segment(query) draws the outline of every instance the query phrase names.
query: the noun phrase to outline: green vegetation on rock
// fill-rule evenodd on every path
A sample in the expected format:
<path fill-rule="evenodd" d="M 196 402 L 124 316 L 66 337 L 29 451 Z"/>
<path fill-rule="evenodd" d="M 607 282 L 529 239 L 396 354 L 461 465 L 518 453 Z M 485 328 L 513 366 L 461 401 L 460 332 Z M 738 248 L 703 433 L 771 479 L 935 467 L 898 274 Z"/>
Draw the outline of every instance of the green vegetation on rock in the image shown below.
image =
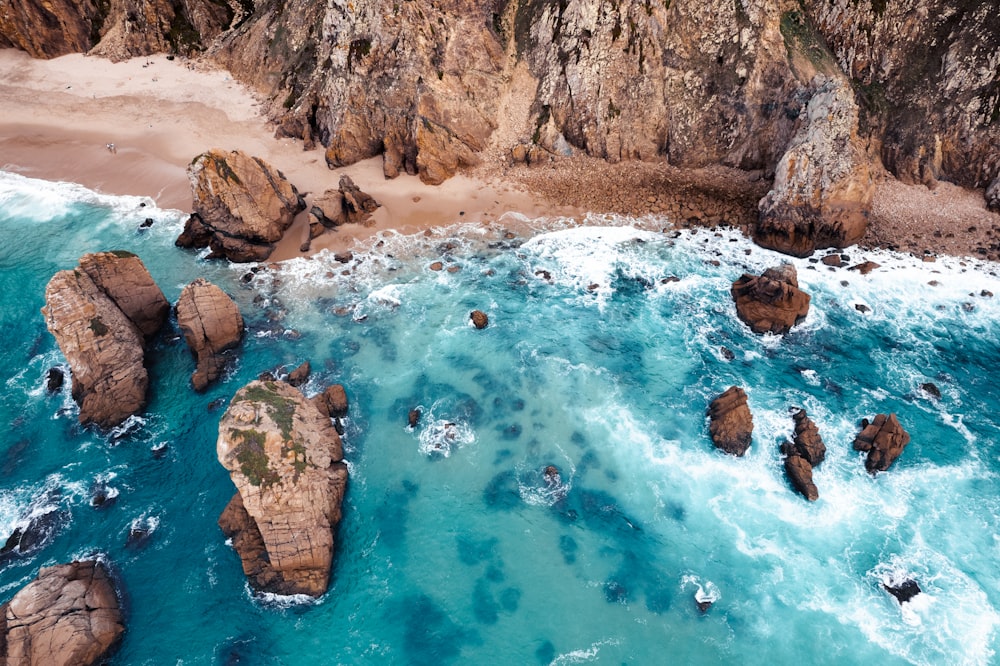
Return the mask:
<path fill-rule="evenodd" d="M 100 317 L 95 317 L 90 320 L 89 327 L 91 331 L 93 331 L 96 336 L 104 336 L 109 332 L 109 328 L 104 324 Z"/>
<path fill-rule="evenodd" d="M 280 477 L 270 466 L 264 447 L 266 437 L 265 433 L 252 429 L 230 429 L 230 437 L 235 441 L 239 441 L 236 450 L 236 459 L 240 466 L 240 470 L 250 484 L 259 487 L 267 487 L 280 482 Z"/>

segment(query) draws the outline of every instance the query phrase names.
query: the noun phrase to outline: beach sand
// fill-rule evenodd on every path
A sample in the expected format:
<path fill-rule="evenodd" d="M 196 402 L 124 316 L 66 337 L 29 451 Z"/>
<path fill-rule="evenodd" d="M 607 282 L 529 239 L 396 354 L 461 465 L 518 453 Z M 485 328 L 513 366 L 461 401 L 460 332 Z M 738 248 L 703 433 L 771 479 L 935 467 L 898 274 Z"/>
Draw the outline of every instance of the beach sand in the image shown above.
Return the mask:
<path fill-rule="evenodd" d="M 553 216 L 581 218 L 585 211 L 666 216 L 676 225 L 728 223 L 747 228 L 768 185 L 759 175 L 721 168 L 682 171 L 663 162 L 611 164 L 582 156 L 533 167 L 509 165 L 502 145 L 483 154 L 483 164 L 438 186 L 426 186 L 414 175 L 385 180 L 380 157 L 335 170 L 327 168 L 322 147 L 306 151 L 298 139 L 277 139 L 254 94 L 222 70 L 200 61 L 156 55 L 118 63 L 77 54 L 38 61 L 15 49 L 0 49 L 0 169 L 38 178 L 76 182 L 103 193 L 151 196 L 160 207 L 191 211 L 192 195 L 185 169 L 195 156 L 210 148 L 245 151 L 279 168 L 307 199 L 337 185 L 344 172 L 382 204 L 369 226 L 344 225 L 313 240 L 310 251 L 342 251 L 387 229 L 410 233 L 459 222 L 495 223 L 518 231 L 516 212 L 528 217 Z M 892 247 L 919 255 L 929 252 L 1000 259 L 1000 216 L 986 210 L 981 192 L 968 191 L 943 182 L 932 191 L 921 185 L 907 186 L 883 175 L 876 193 L 868 246 Z M 302 255 L 299 248 L 308 235 L 308 215 L 302 212 L 271 257 L 273 261 Z"/>

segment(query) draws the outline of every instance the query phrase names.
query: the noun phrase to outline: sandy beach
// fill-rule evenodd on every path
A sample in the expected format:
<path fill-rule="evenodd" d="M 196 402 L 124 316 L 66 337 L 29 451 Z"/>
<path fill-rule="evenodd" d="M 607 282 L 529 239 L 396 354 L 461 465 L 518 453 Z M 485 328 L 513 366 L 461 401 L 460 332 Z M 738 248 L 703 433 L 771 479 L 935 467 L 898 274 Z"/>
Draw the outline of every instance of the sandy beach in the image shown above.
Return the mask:
<path fill-rule="evenodd" d="M 38 178 L 71 181 L 105 193 L 151 196 L 160 207 L 190 211 L 193 200 L 185 169 L 194 157 L 210 148 L 239 149 L 264 159 L 283 172 L 307 199 L 335 186 L 344 172 L 382 204 L 369 226 L 346 225 L 314 239 L 310 253 L 326 248 L 337 252 L 389 228 L 406 234 L 459 221 L 490 223 L 513 211 L 528 216 L 581 216 L 585 211 L 665 216 L 675 225 L 727 223 L 747 228 L 755 216 L 756 203 L 769 187 L 759 175 L 719 167 L 684 171 L 661 162 L 612 164 L 580 156 L 534 167 L 509 165 L 501 148 L 485 152 L 482 165 L 439 186 L 426 186 L 414 175 L 385 180 L 379 157 L 333 171 L 326 166 L 322 148 L 306 151 L 297 139 L 277 139 L 254 94 L 223 71 L 200 61 L 151 56 L 118 63 L 78 54 L 38 61 L 15 49 L 0 49 L 0 169 Z M 981 192 L 969 191 L 942 182 L 932 191 L 922 185 L 906 186 L 883 174 L 877 188 L 867 247 L 889 247 L 919 255 L 941 253 L 1000 259 L 1000 216 L 986 210 Z M 303 255 L 298 249 L 308 232 L 307 214 L 300 214 L 271 258 L 277 260 Z"/>

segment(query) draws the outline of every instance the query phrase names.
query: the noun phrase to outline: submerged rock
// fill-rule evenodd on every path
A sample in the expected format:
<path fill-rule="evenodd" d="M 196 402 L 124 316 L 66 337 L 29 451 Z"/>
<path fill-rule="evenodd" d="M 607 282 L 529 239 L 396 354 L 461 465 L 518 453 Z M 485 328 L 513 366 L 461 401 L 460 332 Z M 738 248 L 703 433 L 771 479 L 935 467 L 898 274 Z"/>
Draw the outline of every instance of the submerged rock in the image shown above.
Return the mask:
<path fill-rule="evenodd" d="M 411 409 L 408 413 L 408 427 L 412 428 L 416 428 L 419 423 L 421 415 L 421 411 L 418 409 Z"/>
<path fill-rule="evenodd" d="M 769 268 L 760 276 L 745 274 L 732 284 L 731 293 L 735 303 L 738 316 L 757 334 L 769 333 L 784 334 L 806 317 L 810 303 L 810 296 L 798 288 L 796 268 L 791 264 L 783 264 L 778 267 Z"/>
<path fill-rule="evenodd" d="M 895 414 L 878 414 L 871 423 L 863 423 L 863 428 L 856 438 L 853 445 L 854 449 L 860 451 L 867 451 L 866 468 L 871 474 L 887 470 L 899 456 L 910 440 L 910 436 L 899 423 Z"/>
<path fill-rule="evenodd" d="M 198 278 L 183 289 L 176 306 L 178 324 L 192 353 L 197 358 L 197 367 L 191 378 L 194 389 L 199 392 L 203 391 L 222 374 L 226 359 L 223 353 L 238 346 L 243 338 L 244 322 L 238 307 L 228 295 L 218 287 L 202 278 Z"/>
<path fill-rule="evenodd" d="M 229 472 L 238 491 L 219 519 L 220 526 L 233 543 L 243 562 L 243 568 L 253 589 L 287 595 L 304 594 L 317 597 L 326 592 L 335 545 L 333 531 L 341 517 L 341 504 L 346 487 L 348 472 L 343 460 L 341 441 L 329 419 L 297 390 L 286 383 L 253 381 L 237 392 L 220 422 L 217 450 L 219 460 Z"/>
<path fill-rule="evenodd" d="M 40 569 L 37 578 L 23 588 L 7 603 L 0 607 L 0 656 L 6 657 L 6 664 L 60 666 L 89 666 L 103 661 L 117 644 L 124 631 L 124 624 L 116 591 L 105 566 L 97 561 L 79 561 Z"/>
<path fill-rule="evenodd" d="M 191 216 L 176 244 L 181 247 L 210 247 L 214 258 L 225 257 L 235 262 L 262 261 L 268 257 L 295 217 L 305 206 L 297 190 L 281 173 L 259 158 L 252 157 L 241 151 L 225 151 L 213 149 L 196 157 L 188 168 L 188 176 L 192 186 L 195 215 Z"/>
<path fill-rule="evenodd" d="M 714 400 L 711 404 L 708 411 L 710 418 L 710 434 L 714 445 L 727 453 L 737 456 L 743 456 L 750 445 L 753 427 L 752 415 L 748 407 L 746 393 L 740 387 L 732 386 Z"/>
<path fill-rule="evenodd" d="M 103 252 L 82 256 L 78 269 L 58 272 L 48 283 L 45 294 L 46 304 L 42 309 L 48 330 L 53 334 L 72 371 L 72 396 L 80 406 L 79 421 L 84 424 L 94 423 L 103 428 L 112 428 L 145 408 L 148 377 L 144 362 L 145 338 L 156 332 L 164 322 L 169 311 L 169 304 L 138 257 L 128 252 Z"/>

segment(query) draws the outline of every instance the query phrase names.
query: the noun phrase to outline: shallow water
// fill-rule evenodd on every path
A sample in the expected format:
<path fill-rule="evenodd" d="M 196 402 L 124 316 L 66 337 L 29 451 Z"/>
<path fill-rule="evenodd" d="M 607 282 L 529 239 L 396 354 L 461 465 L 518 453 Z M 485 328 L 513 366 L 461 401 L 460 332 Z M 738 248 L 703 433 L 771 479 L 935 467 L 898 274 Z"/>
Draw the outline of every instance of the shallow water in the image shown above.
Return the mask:
<path fill-rule="evenodd" d="M 735 277 L 787 260 L 728 232 L 658 233 L 668 220 L 594 217 L 586 228 L 569 229 L 559 220 L 535 221 L 549 231 L 528 240 L 466 225 L 414 237 L 388 234 L 345 266 L 327 255 L 260 271 L 246 284 L 247 266 L 227 266 L 172 247 L 183 217 L 138 198 L 99 196 L 81 188 L 0 173 L 0 272 L 3 390 L 0 394 L 0 539 L 34 515 L 50 512 L 51 536 L 34 554 L 2 564 L 0 600 L 7 599 L 42 567 L 99 552 L 119 574 L 127 592 L 128 631 L 114 664 L 512 663 L 817 663 L 992 663 L 997 645 L 1000 385 L 992 379 L 1000 357 L 1000 303 L 980 291 L 1000 292 L 995 266 L 948 259 L 929 264 L 889 253 L 848 252 L 852 264 L 870 258 L 884 267 L 866 276 L 796 259 L 801 287 L 813 296 L 809 318 L 785 338 L 752 335 L 737 319 L 728 290 Z M 330 592 L 317 602 L 253 597 L 215 521 L 235 489 L 214 454 L 220 408 L 209 409 L 262 371 L 307 360 L 314 366 L 307 395 L 335 381 L 346 385 L 351 402 L 345 441 L 351 474 Z M 51 397 L 44 389 L 47 368 L 65 363 L 39 313 L 47 280 L 87 251 L 125 249 L 138 253 L 172 302 L 193 278 L 204 275 L 236 298 L 250 329 L 239 359 L 224 380 L 199 396 L 188 387 L 193 361 L 174 324 L 152 345 L 150 409 L 111 436 L 80 428 L 68 388 Z M 806 407 L 829 448 L 815 475 L 820 501 L 807 503 L 785 482 L 779 445 L 793 430 L 789 407 Z M 745 459 L 728 458 L 711 447 L 704 410 L 712 398 L 733 383 L 746 388 L 755 424 L 753 444 Z M 891 471 L 872 478 L 851 445 L 861 417 L 895 411 L 913 440 Z M 902 606 L 881 588 L 882 580 L 912 576 L 925 592 Z M 119 491 L 113 506 L 97 509 L 89 503 L 95 482 Z M 125 545 L 133 522 L 153 530 L 143 544 Z M 469 311 L 479 308 L 491 317 L 485 331 L 469 326 Z M 417 406 L 423 413 L 417 429 L 407 429 L 407 412 Z M 459 272 L 428 270 L 443 255 Z M 925 381 L 941 388 L 940 401 L 919 389 Z M 547 464 L 560 468 L 559 484 L 544 478 Z M 715 601 L 705 615 L 696 608 L 695 597 Z"/>

